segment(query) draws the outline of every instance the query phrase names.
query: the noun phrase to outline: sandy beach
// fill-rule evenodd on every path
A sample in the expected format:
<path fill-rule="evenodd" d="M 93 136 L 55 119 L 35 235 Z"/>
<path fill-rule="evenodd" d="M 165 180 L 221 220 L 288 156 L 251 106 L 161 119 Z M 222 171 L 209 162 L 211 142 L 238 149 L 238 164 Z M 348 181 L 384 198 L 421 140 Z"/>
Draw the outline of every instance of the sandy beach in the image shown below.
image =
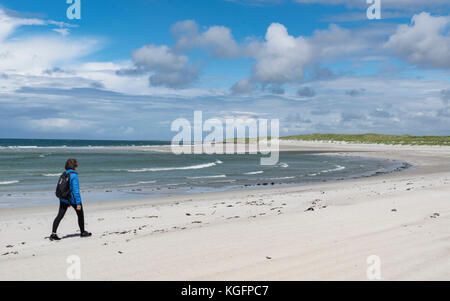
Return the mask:
<path fill-rule="evenodd" d="M 404 171 L 374 177 L 291 187 L 281 187 L 136 200 L 84 203 L 88 231 L 94 232 L 91 238 L 82 239 L 77 236 L 76 214 L 71 209 L 61 224 L 59 233 L 64 239 L 56 243 L 47 240 L 58 204 L 51 206 L 0 209 L 0 280 L 67 280 L 67 256 L 78 255 L 81 261 L 81 280 L 367 280 L 368 256 L 379 256 L 381 280 L 450 280 L 450 147 L 369 145 L 282 141 L 281 151 L 313 151 L 328 152 L 341 156 L 355 156 L 385 158 L 406 161 L 414 166 Z"/>

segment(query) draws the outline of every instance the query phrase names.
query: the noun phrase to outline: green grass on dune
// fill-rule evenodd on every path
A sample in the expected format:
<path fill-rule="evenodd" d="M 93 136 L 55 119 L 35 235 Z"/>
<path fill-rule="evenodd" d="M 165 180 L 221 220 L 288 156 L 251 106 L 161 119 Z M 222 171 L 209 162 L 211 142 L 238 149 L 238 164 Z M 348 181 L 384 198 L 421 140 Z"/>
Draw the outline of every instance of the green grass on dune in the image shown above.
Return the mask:
<path fill-rule="evenodd" d="M 387 135 L 368 133 L 370 134 L 310 134 L 289 136 L 280 138 L 283 140 L 292 140 L 315 141 L 337 141 L 353 143 L 382 144 L 411 145 L 445 145 L 450 146 L 450 136 L 422 136 L 400 135 Z"/>

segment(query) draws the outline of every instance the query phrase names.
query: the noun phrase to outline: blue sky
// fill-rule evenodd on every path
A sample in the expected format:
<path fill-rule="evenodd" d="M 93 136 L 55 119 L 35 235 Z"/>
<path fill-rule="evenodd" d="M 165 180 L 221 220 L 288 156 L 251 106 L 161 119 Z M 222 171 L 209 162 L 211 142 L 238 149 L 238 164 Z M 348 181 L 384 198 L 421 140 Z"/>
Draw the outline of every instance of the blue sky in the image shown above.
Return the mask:
<path fill-rule="evenodd" d="M 192 119 L 194 110 L 203 110 L 205 118 L 279 118 L 281 125 L 281 135 L 318 132 L 351 133 L 373 132 L 399 134 L 450 135 L 450 30 L 449 2 L 442 0 L 382 0 L 382 20 L 368 20 L 366 16 L 368 5 L 365 0 L 203 0 L 187 1 L 175 0 L 95 1 L 81 0 L 81 20 L 69 20 L 66 16 L 66 0 L 18 1 L 0 0 L 0 137 L 11 138 L 124 139 L 169 139 L 175 134 L 169 130 L 171 122 L 180 117 Z"/>

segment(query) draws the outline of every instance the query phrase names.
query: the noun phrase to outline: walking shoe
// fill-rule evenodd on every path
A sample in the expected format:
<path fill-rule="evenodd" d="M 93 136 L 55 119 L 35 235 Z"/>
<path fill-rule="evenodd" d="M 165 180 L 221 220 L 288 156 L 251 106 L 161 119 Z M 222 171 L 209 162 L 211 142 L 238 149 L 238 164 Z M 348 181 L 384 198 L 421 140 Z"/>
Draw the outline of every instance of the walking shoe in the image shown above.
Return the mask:
<path fill-rule="evenodd" d="M 56 235 L 58 234 L 51 234 L 49 238 L 51 242 L 52 241 L 54 240 L 57 241 L 61 239 Z"/>
<path fill-rule="evenodd" d="M 81 233 L 80 236 L 81 237 L 89 237 L 93 234 L 92 233 L 85 231 Z"/>

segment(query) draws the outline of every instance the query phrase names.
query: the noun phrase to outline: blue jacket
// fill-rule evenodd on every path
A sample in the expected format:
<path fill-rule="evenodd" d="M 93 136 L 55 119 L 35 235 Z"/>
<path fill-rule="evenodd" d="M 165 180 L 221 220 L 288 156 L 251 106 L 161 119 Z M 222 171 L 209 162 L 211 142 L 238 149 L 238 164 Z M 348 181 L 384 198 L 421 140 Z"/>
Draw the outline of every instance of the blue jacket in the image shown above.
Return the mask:
<path fill-rule="evenodd" d="M 79 186 L 78 173 L 71 169 L 66 171 L 66 174 L 71 172 L 70 176 L 70 180 L 69 183 L 71 191 L 72 191 L 70 200 L 60 199 L 60 201 L 65 203 L 68 204 L 72 204 L 81 205 L 82 199 L 81 201 L 81 196 Z"/>

